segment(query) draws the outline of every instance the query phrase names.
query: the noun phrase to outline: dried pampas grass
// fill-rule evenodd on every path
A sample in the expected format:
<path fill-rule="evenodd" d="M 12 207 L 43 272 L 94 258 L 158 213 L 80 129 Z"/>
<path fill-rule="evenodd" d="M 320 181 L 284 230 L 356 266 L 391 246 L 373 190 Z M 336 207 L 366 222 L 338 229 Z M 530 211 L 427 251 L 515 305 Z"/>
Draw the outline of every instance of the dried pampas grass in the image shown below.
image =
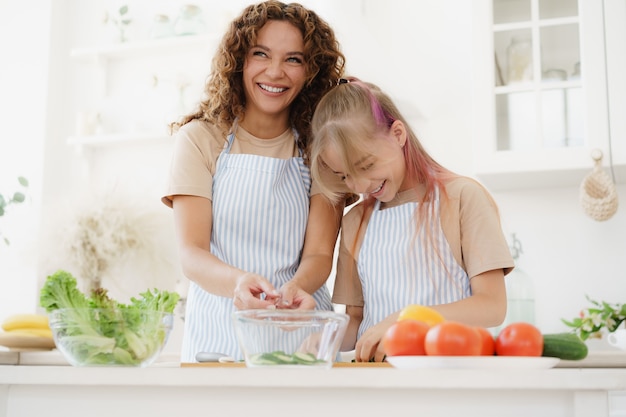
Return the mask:
<path fill-rule="evenodd" d="M 171 215 L 167 208 L 159 206 L 157 198 L 154 205 L 143 200 L 111 190 L 92 195 L 73 203 L 71 208 L 63 208 L 57 218 L 59 222 L 54 227 L 56 237 L 51 239 L 48 253 L 52 256 L 50 270 L 57 268 L 71 271 L 77 276 L 85 291 L 100 287 L 107 288 L 112 296 L 123 299 L 149 288 L 156 288 L 174 290 L 182 278 L 179 271 L 175 248 L 173 246 L 173 229 Z"/>

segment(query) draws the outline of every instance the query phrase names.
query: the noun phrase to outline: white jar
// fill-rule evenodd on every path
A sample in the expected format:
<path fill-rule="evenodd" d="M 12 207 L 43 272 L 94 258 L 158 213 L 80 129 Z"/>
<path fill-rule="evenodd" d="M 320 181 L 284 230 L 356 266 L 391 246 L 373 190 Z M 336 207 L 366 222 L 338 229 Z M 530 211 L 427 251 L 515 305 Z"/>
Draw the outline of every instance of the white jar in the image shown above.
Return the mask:
<path fill-rule="evenodd" d="M 507 49 L 507 61 L 508 65 L 507 78 L 509 84 L 532 81 L 533 77 L 532 41 L 527 37 L 514 36 L 511 40 L 511 42 Z"/>
<path fill-rule="evenodd" d="M 174 31 L 177 36 L 196 35 L 205 32 L 206 26 L 203 17 L 202 9 L 198 6 L 193 4 L 186 4 L 181 7 L 176 21 L 174 27 Z"/>

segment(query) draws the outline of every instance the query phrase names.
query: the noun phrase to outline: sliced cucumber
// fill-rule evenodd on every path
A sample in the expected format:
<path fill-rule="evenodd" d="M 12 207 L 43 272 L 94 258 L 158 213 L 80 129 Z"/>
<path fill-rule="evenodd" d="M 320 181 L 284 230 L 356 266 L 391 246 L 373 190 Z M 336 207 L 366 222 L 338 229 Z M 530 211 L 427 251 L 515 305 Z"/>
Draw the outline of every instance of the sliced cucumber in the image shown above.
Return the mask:
<path fill-rule="evenodd" d="M 293 357 L 298 363 L 303 364 L 313 364 L 323 362 L 323 361 L 317 359 L 316 356 L 310 353 L 298 352 L 297 352 L 293 354 Z"/>
<path fill-rule="evenodd" d="M 249 358 L 249 362 L 255 365 L 302 365 L 309 366 L 324 363 L 324 360 L 318 359 L 313 355 L 309 353 L 297 352 L 291 355 L 287 354 L 282 351 L 277 351 L 273 352 L 256 354 Z"/>
<path fill-rule="evenodd" d="M 295 358 L 293 356 L 285 354 L 284 352 L 274 352 L 274 357 L 277 363 L 286 364 L 291 364 L 296 362 Z"/>

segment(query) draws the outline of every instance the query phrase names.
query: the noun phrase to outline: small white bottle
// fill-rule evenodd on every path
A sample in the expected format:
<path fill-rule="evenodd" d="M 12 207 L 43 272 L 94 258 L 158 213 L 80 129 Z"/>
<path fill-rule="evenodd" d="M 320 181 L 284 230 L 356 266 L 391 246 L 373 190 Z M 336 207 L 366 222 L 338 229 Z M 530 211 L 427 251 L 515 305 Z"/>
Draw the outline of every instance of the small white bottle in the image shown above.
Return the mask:
<path fill-rule="evenodd" d="M 511 42 L 507 49 L 508 75 L 508 84 L 532 81 L 533 77 L 532 43 L 529 37 L 524 37 L 516 36 L 511 39 Z"/>

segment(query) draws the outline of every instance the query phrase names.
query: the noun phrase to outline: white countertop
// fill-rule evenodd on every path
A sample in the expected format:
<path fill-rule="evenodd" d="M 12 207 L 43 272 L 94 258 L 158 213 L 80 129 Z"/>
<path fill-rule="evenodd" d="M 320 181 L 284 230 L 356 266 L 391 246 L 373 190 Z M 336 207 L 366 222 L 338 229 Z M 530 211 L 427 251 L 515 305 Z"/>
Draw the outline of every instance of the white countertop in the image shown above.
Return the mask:
<path fill-rule="evenodd" d="M 42 415 L 49 417 L 96 417 L 149 415 L 153 417 L 224 415 L 234 416 L 247 415 L 274 417 L 278 414 L 295 414 L 299 417 L 356 414 L 360 417 L 404 414 L 407 409 L 415 409 L 430 417 L 458 415 L 471 416 L 544 417 L 626 417 L 626 368 L 480 369 L 434 369 L 402 370 L 389 367 L 343 367 L 328 369 L 306 369 L 248 368 L 241 366 L 219 366 L 181 367 L 178 362 L 160 361 L 147 368 L 115 367 L 75 367 L 63 365 L 0 365 L 0 417 L 16 417 Z"/>
<path fill-rule="evenodd" d="M 463 387 L 486 388 L 495 390 L 512 388 L 559 389 L 564 387 L 581 389 L 626 390 L 626 352 L 617 351 L 593 352 L 583 361 L 562 361 L 553 369 L 483 369 L 479 370 L 449 369 L 435 369 L 401 370 L 390 367 L 361 367 L 357 365 L 329 370 L 319 369 L 248 369 L 239 364 L 195 364 L 195 368 L 185 364 L 182 368 L 177 353 L 164 353 L 148 368 L 118 367 L 71 367 L 58 350 L 25 352 L 0 352 L 0 357 L 14 360 L 8 365 L 2 366 L 0 374 L 0 384 L 34 384 L 71 385 L 75 383 L 105 385 L 126 385 L 227 386 L 260 386 L 267 387 L 322 386 L 383 387 L 444 388 Z M 307 378 L 293 378 L 294 372 Z"/>
<path fill-rule="evenodd" d="M 70 365 L 59 351 L 55 349 L 54 350 L 36 351 L 0 351 L 0 365 Z M 588 357 L 583 360 L 577 361 L 561 361 L 555 366 L 558 368 L 626 368 L 626 352 L 618 350 L 595 350 L 589 352 Z M 179 365 L 180 354 L 176 352 L 163 352 L 155 362 L 154 366 Z M 347 358 L 345 362 L 350 362 Z"/>
<path fill-rule="evenodd" d="M 311 387 L 414 388 L 443 388 L 448 389 L 463 388 L 499 390 L 516 389 L 534 389 L 626 390 L 626 369 L 610 369 L 604 368 L 528 370 L 475 370 L 441 369 L 401 370 L 391 368 L 334 368 L 329 370 L 319 369 L 292 369 L 229 367 L 189 368 L 170 363 L 141 368 L 115 367 L 20 366 L 0 366 L 0 385 L 45 385 L 152 386 L 201 386 L 282 388 Z"/>

